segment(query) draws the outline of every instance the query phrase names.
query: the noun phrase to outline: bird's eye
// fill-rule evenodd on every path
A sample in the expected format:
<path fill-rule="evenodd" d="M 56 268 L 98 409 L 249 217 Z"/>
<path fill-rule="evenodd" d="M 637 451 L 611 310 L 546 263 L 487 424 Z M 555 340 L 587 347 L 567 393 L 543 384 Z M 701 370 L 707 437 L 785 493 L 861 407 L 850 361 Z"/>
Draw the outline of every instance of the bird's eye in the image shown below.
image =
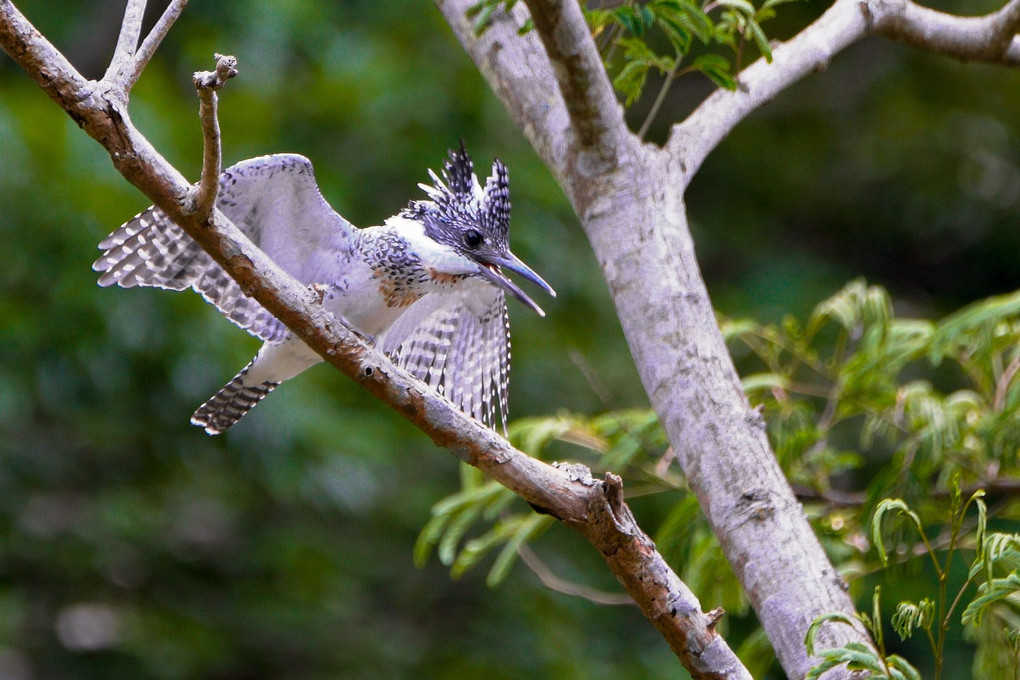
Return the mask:
<path fill-rule="evenodd" d="M 482 235 L 477 230 L 469 229 L 464 234 L 463 238 L 465 245 L 472 248 L 476 247 L 482 243 L 483 239 Z"/>

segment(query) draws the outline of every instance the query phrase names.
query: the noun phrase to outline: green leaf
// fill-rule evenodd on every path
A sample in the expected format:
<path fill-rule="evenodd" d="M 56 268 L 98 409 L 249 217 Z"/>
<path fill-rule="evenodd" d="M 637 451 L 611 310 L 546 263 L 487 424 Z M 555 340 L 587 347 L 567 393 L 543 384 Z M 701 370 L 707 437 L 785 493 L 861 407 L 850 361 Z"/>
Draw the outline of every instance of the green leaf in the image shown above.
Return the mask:
<path fill-rule="evenodd" d="M 934 602 L 928 598 L 924 598 L 917 604 L 908 601 L 900 602 L 891 619 L 892 626 L 902 640 L 909 639 L 917 628 L 922 628 L 929 631 L 934 621 L 935 613 Z"/>
<path fill-rule="evenodd" d="M 629 106 L 639 98 L 646 82 L 648 71 L 648 65 L 640 61 L 631 61 L 625 65 L 613 80 L 613 85 L 625 98 L 625 105 Z"/>
<path fill-rule="evenodd" d="M 747 16 L 753 17 L 755 13 L 755 7 L 747 0 L 716 0 L 716 4 L 720 6 L 729 8 Z"/>
<path fill-rule="evenodd" d="M 747 29 L 762 55 L 769 64 L 772 60 L 772 53 L 770 43 L 764 32 L 756 20 L 750 19 L 747 22 Z"/>
<path fill-rule="evenodd" d="M 740 381 L 745 392 L 750 396 L 752 393 L 765 391 L 770 392 L 778 390 L 784 392 L 788 391 L 789 387 L 789 378 L 785 376 L 773 373 L 759 373 L 746 376 Z"/>
<path fill-rule="evenodd" d="M 985 557 L 985 546 L 987 535 L 987 508 L 983 499 L 984 491 L 980 490 L 973 495 L 971 499 L 976 505 L 978 512 L 978 521 L 976 529 L 976 560 L 983 560 Z"/>
<path fill-rule="evenodd" d="M 832 321 L 849 331 L 853 331 L 863 325 L 874 325 L 884 328 L 893 315 L 891 299 L 883 288 L 876 286 L 868 286 L 864 279 L 855 279 L 834 295 L 816 306 L 810 317 L 807 332 L 812 337 L 825 322 Z"/>
<path fill-rule="evenodd" d="M 691 548 L 689 557 L 681 576 L 692 591 L 696 593 L 703 603 L 710 603 L 713 607 L 720 606 L 730 613 L 738 616 L 748 608 L 748 602 L 737 579 L 727 561 L 718 542 L 712 534 L 706 531 L 695 540 Z"/>
<path fill-rule="evenodd" d="M 971 341 L 970 336 L 974 331 L 984 329 L 1001 321 L 1005 318 L 1020 315 L 1020 290 L 1010 294 L 989 298 L 975 303 L 946 318 L 939 323 L 935 333 L 930 352 L 930 360 L 937 365 L 956 348 Z"/>
<path fill-rule="evenodd" d="M 762 5 L 761 9 L 771 9 L 782 4 L 787 4 L 789 3 L 803 1 L 801 0 L 766 0 Z"/>
<path fill-rule="evenodd" d="M 590 29 L 594 35 L 598 35 L 605 27 L 614 22 L 614 13 L 610 10 L 597 8 L 593 9 L 584 9 L 585 17 Z"/>
<path fill-rule="evenodd" d="M 757 626 L 740 644 L 736 651 L 737 656 L 744 665 L 752 678 L 764 678 L 775 659 L 775 652 L 763 628 Z"/>
<path fill-rule="evenodd" d="M 862 643 L 852 642 L 840 648 L 823 650 L 816 655 L 823 659 L 822 663 L 811 669 L 805 677 L 806 680 L 816 680 L 825 672 L 840 665 L 846 663 L 849 670 L 867 670 L 873 672 L 875 678 L 885 678 L 885 669 L 881 659 L 873 649 Z"/>
<path fill-rule="evenodd" d="M 994 579 L 982 584 L 978 589 L 977 597 L 964 609 L 961 622 L 965 625 L 979 625 L 982 616 L 989 606 L 1014 594 L 1020 592 L 1020 574 L 1013 570 L 1006 578 Z"/>
<path fill-rule="evenodd" d="M 522 544 L 536 538 L 554 523 L 555 519 L 550 516 L 533 513 L 521 526 L 507 542 L 495 561 L 487 576 L 486 582 L 489 587 L 495 587 L 504 581 L 510 569 L 518 557 L 518 550 Z"/>
<path fill-rule="evenodd" d="M 881 587 L 876 585 L 873 595 L 873 605 L 871 621 L 871 628 L 874 639 L 879 649 L 884 650 L 884 640 L 881 613 L 880 597 L 881 591 Z"/>
<path fill-rule="evenodd" d="M 479 516 L 483 508 L 482 504 L 475 504 L 464 508 L 457 516 L 450 521 L 438 544 L 437 554 L 442 564 L 448 566 L 452 565 L 456 557 L 458 545 L 469 528 Z"/>
<path fill-rule="evenodd" d="M 692 43 L 692 34 L 682 22 L 676 20 L 672 17 L 666 16 L 660 16 L 657 23 L 666 35 L 674 49 L 678 55 L 685 55 L 690 51 Z"/>
<path fill-rule="evenodd" d="M 923 528 L 919 516 L 911 510 L 902 499 L 886 499 L 879 504 L 872 519 L 870 536 L 872 543 L 878 552 L 880 560 L 884 566 L 888 564 L 888 559 L 882 535 L 882 525 L 885 515 L 891 511 L 895 511 L 910 518 L 923 536 Z"/>
<path fill-rule="evenodd" d="M 661 56 L 655 53 L 643 40 L 636 38 L 622 38 L 617 41 L 618 45 L 624 49 L 624 55 L 627 60 L 639 61 L 645 64 L 649 67 L 653 67 L 658 69 L 664 73 L 670 71 L 673 65 L 673 59 L 667 56 Z"/>
<path fill-rule="evenodd" d="M 514 515 L 499 522 L 483 534 L 466 542 L 454 561 L 450 562 L 452 578 L 458 578 L 479 562 L 492 549 L 509 539 L 515 532 L 525 517 L 521 515 Z"/>
<path fill-rule="evenodd" d="M 719 323 L 721 332 L 726 342 L 742 336 L 752 336 L 761 332 L 761 324 L 752 319 L 730 319 L 722 318 Z"/>
<path fill-rule="evenodd" d="M 714 31 L 714 24 L 710 17 L 697 6 L 690 2 L 677 0 L 657 0 L 648 5 L 653 10 L 658 24 L 667 34 L 679 54 L 686 54 L 690 47 L 690 41 L 691 35 L 695 36 L 704 44 L 710 44 Z"/>
<path fill-rule="evenodd" d="M 675 504 L 656 531 L 653 539 L 660 552 L 668 562 L 675 564 L 679 562 L 692 537 L 694 530 L 698 524 L 699 508 L 696 497 L 692 494 L 688 494 Z"/>
<path fill-rule="evenodd" d="M 426 563 L 433 547 L 439 542 L 447 546 L 441 553 L 440 558 L 447 565 L 452 558 L 451 550 L 455 550 L 456 543 L 481 511 L 495 501 L 501 502 L 504 495 L 509 493 L 499 485 L 490 481 L 480 486 L 472 486 L 445 498 L 433 505 L 431 518 L 423 528 L 417 537 L 413 551 L 414 563 L 420 567 Z M 472 467 L 468 471 L 462 470 L 462 484 L 472 484 Z M 453 545 L 448 544 L 452 539 Z"/>
<path fill-rule="evenodd" d="M 731 63 L 719 55 L 710 53 L 702 55 L 695 59 L 691 66 L 692 69 L 700 71 L 718 86 L 731 91 L 736 90 L 736 80 L 730 75 Z"/>
<path fill-rule="evenodd" d="M 856 628 L 857 621 L 850 616 L 841 612 L 829 612 L 816 618 L 809 627 L 805 635 L 805 642 L 807 654 L 810 656 L 818 655 L 815 649 L 815 639 L 822 625 L 826 623 L 842 623 Z"/>
<path fill-rule="evenodd" d="M 431 518 L 419 533 L 413 548 L 413 562 L 417 568 L 423 568 L 427 563 L 433 548 L 438 541 L 450 517 L 449 515 L 436 515 Z"/>
<path fill-rule="evenodd" d="M 903 678 L 903 680 L 922 680 L 920 673 L 907 660 L 900 656 L 894 654 L 886 657 L 885 661 L 890 671 L 891 677 Z"/>
<path fill-rule="evenodd" d="M 654 17 L 649 9 L 643 6 L 637 7 L 630 5 L 622 5 L 610 11 L 614 20 L 634 36 L 639 37 L 643 36 L 647 30 L 654 24 Z"/>
<path fill-rule="evenodd" d="M 969 575 L 972 579 L 983 570 L 987 572 L 986 581 L 991 581 L 994 577 L 993 567 L 997 565 L 1010 569 L 1020 569 L 1020 534 L 1008 534 L 996 532 L 986 536 L 983 549 L 980 550 L 982 557 L 973 562 Z"/>
<path fill-rule="evenodd" d="M 521 450 L 533 457 L 540 458 L 545 448 L 550 442 L 560 439 L 568 432 L 579 425 L 577 419 L 571 416 L 558 415 L 550 417 L 537 417 L 516 419 L 509 427 L 509 440 Z"/>

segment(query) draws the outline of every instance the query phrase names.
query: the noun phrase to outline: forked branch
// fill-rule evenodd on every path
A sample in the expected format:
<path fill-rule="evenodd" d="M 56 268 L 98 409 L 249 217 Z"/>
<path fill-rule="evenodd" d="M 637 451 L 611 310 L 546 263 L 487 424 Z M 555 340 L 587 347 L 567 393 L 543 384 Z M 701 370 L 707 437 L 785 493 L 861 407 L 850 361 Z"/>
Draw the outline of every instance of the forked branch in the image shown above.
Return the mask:
<path fill-rule="evenodd" d="M 188 3 L 188 0 L 172 0 L 136 52 L 130 68 L 124 76 L 122 84 L 127 90 L 131 89 L 140 77 L 142 72 L 169 31 Z"/>
<path fill-rule="evenodd" d="M 392 364 L 382 353 L 368 346 L 319 305 L 316 296 L 263 255 L 235 226 L 214 208 L 204 221 L 191 197 L 190 185 L 135 129 L 126 113 L 126 91 L 100 87 L 94 90 L 7 0 L 0 0 L 0 45 L 110 153 L 116 167 L 212 256 L 250 294 L 320 355 L 418 426 L 438 444 L 586 537 L 597 548 L 614 573 L 695 678 L 750 678 L 748 673 L 714 628 L 717 617 L 704 614 L 697 600 L 670 569 L 623 502 L 620 478 L 592 479 L 591 475 L 559 469 L 532 458 L 466 415 L 434 391 Z"/>
<path fill-rule="evenodd" d="M 189 0 L 172 0 L 147 36 L 139 46 L 147 0 L 129 0 L 124 15 L 117 45 L 103 81 L 126 92 L 130 92 L 156 50 L 186 6 Z"/>

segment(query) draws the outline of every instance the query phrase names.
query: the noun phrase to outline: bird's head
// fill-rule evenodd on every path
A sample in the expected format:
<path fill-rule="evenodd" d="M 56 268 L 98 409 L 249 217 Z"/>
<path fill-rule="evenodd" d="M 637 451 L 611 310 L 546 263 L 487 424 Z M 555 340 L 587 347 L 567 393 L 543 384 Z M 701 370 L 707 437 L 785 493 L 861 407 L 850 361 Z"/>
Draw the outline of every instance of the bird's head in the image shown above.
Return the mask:
<path fill-rule="evenodd" d="M 509 250 L 510 201 L 507 168 L 497 158 L 483 188 L 473 170 L 473 164 L 462 143 L 459 150 L 451 150 L 442 170 L 442 179 L 429 170 L 434 185 L 419 184 L 429 197 L 429 201 L 413 201 L 405 211 L 404 215 L 423 221 L 426 234 L 437 242 L 448 246 L 479 265 L 479 274 L 543 316 L 544 312 L 537 304 L 503 273 L 503 269 L 515 272 L 555 297 L 555 292 L 542 278 Z"/>

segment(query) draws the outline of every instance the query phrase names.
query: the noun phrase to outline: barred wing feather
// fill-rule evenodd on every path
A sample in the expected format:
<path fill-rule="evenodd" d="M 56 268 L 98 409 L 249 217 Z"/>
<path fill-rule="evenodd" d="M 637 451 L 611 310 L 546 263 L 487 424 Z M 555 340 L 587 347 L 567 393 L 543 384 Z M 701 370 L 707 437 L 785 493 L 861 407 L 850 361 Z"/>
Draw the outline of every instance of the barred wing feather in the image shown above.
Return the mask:
<path fill-rule="evenodd" d="M 398 365 L 443 394 L 464 412 L 494 430 L 499 420 L 505 435 L 508 416 L 507 396 L 509 376 L 510 344 L 508 315 L 503 292 L 487 283 L 480 283 L 470 289 L 448 294 L 434 294 L 423 298 L 410 308 L 380 339 L 381 348 Z"/>
<path fill-rule="evenodd" d="M 302 283 L 312 284 L 317 273 L 312 258 L 325 247 L 352 240 L 353 227 L 333 210 L 320 194 L 310 161 L 300 155 L 279 154 L 246 160 L 229 168 L 221 175 L 217 207 L 275 262 Z M 98 282 L 103 286 L 152 286 L 176 290 L 193 288 L 237 325 L 267 342 L 280 342 L 287 333 L 287 328 L 252 298 L 248 297 L 231 277 L 158 207 L 151 207 L 125 224 L 101 242 L 99 247 L 105 251 L 92 267 L 101 274 Z"/>

